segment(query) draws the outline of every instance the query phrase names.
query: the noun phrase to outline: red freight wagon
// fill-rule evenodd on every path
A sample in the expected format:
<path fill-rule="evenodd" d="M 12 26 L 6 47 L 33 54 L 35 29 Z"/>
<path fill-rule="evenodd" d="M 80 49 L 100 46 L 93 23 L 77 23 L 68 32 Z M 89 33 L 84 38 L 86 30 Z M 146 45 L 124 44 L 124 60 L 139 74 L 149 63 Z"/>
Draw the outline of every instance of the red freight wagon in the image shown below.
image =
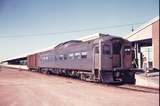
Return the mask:
<path fill-rule="evenodd" d="M 27 65 L 30 69 L 34 70 L 37 69 L 37 54 L 33 54 L 28 56 L 27 57 Z"/>

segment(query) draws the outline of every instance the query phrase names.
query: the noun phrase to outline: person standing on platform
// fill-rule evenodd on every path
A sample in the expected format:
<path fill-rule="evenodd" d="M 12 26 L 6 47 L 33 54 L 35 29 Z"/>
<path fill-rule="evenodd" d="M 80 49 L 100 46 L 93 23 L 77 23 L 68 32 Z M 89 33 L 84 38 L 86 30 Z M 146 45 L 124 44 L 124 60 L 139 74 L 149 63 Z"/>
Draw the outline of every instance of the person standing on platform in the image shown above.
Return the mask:
<path fill-rule="evenodd" d="M 143 69 L 145 73 L 146 78 L 148 75 L 147 76 L 148 70 L 147 61 L 146 57 L 143 56 Z"/>

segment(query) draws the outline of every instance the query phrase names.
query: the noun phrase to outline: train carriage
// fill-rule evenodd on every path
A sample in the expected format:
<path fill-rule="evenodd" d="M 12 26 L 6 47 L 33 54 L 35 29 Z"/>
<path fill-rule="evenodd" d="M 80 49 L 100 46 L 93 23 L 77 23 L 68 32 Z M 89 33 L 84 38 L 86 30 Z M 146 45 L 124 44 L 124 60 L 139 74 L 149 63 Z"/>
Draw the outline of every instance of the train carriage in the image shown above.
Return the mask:
<path fill-rule="evenodd" d="M 27 58 L 27 66 L 28 66 L 30 70 L 37 70 L 38 69 L 37 62 L 37 54 L 30 54 L 32 55 L 28 55 Z"/>
<path fill-rule="evenodd" d="M 134 71 L 132 71 L 132 54 L 131 49 L 132 51 L 131 43 L 128 41 L 119 37 L 112 36 L 110 35 L 100 34 L 98 38 L 86 41 L 73 40 L 66 42 L 60 44 L 48 51 L 37 53 L 37 65 L 38 69 L 42 72 L 52 73 L 57 74 L 70 76 L 77 77 L 84 80 L 94 81 L 99 82 L 108 83 L 121 82 L 125 82 L 134 83 L 135 81 L 134 75 Z"/>

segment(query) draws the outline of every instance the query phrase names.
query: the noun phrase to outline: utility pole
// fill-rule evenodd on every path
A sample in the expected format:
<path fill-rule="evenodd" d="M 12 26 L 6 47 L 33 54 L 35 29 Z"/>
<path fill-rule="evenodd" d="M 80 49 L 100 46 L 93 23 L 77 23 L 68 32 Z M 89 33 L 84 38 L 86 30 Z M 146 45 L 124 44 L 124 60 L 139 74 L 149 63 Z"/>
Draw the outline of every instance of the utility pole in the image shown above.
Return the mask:
<path fill-rule="evenodd" d="M 131 30 L 133 33 L 134 29 L 132 25 L 132 30 Z"/>

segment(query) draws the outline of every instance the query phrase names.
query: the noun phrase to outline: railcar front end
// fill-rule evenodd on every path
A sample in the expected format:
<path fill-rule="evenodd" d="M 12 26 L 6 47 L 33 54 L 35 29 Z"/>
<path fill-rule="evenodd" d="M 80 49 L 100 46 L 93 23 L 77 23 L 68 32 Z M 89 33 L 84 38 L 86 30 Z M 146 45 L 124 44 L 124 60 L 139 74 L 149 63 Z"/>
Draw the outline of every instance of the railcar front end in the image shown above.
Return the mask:
<path fill-rule="evenodd" d="M 135 73 L 133 69 L 132 71 L 132 48 L 131 43 L 126 40 L 125 40 L 121 38 L 114 38 L 112 39 L 107 41 L 101 42 L 99 46 L 101 51 L 100 57 L 99 55 L 100 61 L 101 61 L 99 65 L 100 69 L 100 80 L 104 83 L 113 83 L 117 82 L 128 83 L 135 83 Z"/>

